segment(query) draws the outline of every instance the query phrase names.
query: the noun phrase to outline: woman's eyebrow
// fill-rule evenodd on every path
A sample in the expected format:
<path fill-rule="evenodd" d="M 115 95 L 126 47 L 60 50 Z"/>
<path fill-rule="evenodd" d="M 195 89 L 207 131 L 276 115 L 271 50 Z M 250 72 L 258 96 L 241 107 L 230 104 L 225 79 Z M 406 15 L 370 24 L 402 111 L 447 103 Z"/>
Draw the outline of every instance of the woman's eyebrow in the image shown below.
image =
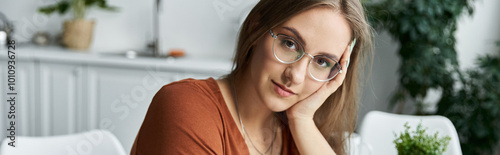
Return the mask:
<path fill-rule="evenodd" d="M 303 43 L 304 48 L 306 45 L 306 43 L 302 38 L 300 34 L 295 28 L 291 27 L 283 26 L 285 27 L 281 27 L 293 33 L 301 43 Z M 319 55 L 322 55 L 330 58 L 336 61 L 340 61 L 339 57 L 335 55 L 324 52 L 320 52 Z"/>
<path fill-rule="evenodd" d="M 294 34 L 301 43 L 303 43 L 304 48 L 306 45 L 306 43 L 302 38 L 300 34 L 295 28 L 289 27 L 283 26 L 285 27 L 281 27 L 283 28 L 287 30 L 288 30 Z"/>
<path fill-rule="evenodd" d="M 324 52 L 320 52 L 319 55 L 325 56 L 330 58 L 336 61 L 340 61 L 340 59 L 335 55 Z"/>

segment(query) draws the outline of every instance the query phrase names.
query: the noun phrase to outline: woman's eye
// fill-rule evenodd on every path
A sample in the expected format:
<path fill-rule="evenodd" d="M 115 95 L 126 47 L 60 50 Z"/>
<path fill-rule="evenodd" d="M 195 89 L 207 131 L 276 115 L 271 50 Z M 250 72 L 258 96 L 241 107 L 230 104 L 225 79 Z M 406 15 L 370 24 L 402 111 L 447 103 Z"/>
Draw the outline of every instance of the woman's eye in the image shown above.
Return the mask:
<path fill-rule="evenodd" d="M 315 60 L 315 63 L 320 66 L 324 68 L 329 68 L 331 65 L 331 61 L 330 63 L 327 59 L 323 58 L 319 58 Z"/>
<path fill-rule="evenodd" d="M 282 41 L 282 44 L 287 48 L 293 50 L 297 50 L 296 44 L 292 41 L 290 40 L 286 40 L 286 39 Z"/>

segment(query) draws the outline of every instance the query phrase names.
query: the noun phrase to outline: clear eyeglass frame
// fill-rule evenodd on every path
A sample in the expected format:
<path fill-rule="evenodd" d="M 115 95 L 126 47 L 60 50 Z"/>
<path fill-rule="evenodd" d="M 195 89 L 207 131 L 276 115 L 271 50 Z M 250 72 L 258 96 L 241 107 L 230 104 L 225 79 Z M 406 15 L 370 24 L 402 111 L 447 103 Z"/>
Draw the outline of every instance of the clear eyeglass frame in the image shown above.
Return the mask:
<path fill-rule="evenodd" d="M 329 57 L 324 56 L 322 55 L 318 55 L 314 56 L 306 52 L 305 53 L 305 49 L 303 49 L 303 47 L 300 42 L 299 42 L 294 38 L 290 36 L 283 34 L 279 34 L 275 35 L 272 30 L 269 30 L 270 33 L 273 39 L 273 46 L 272 48 L 274 57 L 280 62 L 286 64 L 291 64 L 296 62 L 302 59 L 304 56 L 305 55 L 309 56 L 311 58 L 308 64 L 308 70 L 309 74 L 313 79 L 317 81 L 324 82 L 329 81 L 334 78 L 340 73 L 342 73 L 342 68 L 339 62 Z M 299 56 L 293 61 L 289 62 L 281 60 L 277 55 L 275 51 L 275 46 L 278 36 L 284 36 L 290 39 L 291 39 L 301 47 L 302 47 L 302 54 Z M 336 73 L 331 77 L 327 79 L 319 79 L 315 77 L 311 71 L 311 65 L 315 57 L 321 57 L 329 59 L 333 61 L 337 65 L 333 65 L 339 68 L 336 69 L 338 69 Z"/>

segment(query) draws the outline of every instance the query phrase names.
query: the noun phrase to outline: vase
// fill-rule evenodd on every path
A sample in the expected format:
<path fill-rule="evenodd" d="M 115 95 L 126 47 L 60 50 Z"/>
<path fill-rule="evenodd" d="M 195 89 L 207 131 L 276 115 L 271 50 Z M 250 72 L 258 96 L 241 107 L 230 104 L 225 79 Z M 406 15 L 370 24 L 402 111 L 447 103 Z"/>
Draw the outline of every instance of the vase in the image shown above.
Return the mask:
<path fill-rule="evenodd" d="M 63 45 L 70 49 L 84 51 L 88 50 L 92 42 L 94 25 L 95 24 L 94 20 L 76 19 L 75 20 L 71 20 L 65 21 L 64 25 L 63 36 Z"/>

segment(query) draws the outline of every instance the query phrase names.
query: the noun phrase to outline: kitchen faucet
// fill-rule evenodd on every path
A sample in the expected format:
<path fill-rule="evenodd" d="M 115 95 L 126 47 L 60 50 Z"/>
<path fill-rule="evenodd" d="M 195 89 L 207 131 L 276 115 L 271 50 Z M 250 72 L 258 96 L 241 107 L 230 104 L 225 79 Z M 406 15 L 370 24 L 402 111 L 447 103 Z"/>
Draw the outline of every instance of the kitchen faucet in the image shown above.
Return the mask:
<path fill-rule="evenodd" d="M 155 0 L 155 2 L 153 14 L 153 42 L 149 44 L 149 47 L 153 49 L 153 53 L 155 57 L 160 57 L 159 40 L 159 16 L 160 12 L 161 0 Z"/>

